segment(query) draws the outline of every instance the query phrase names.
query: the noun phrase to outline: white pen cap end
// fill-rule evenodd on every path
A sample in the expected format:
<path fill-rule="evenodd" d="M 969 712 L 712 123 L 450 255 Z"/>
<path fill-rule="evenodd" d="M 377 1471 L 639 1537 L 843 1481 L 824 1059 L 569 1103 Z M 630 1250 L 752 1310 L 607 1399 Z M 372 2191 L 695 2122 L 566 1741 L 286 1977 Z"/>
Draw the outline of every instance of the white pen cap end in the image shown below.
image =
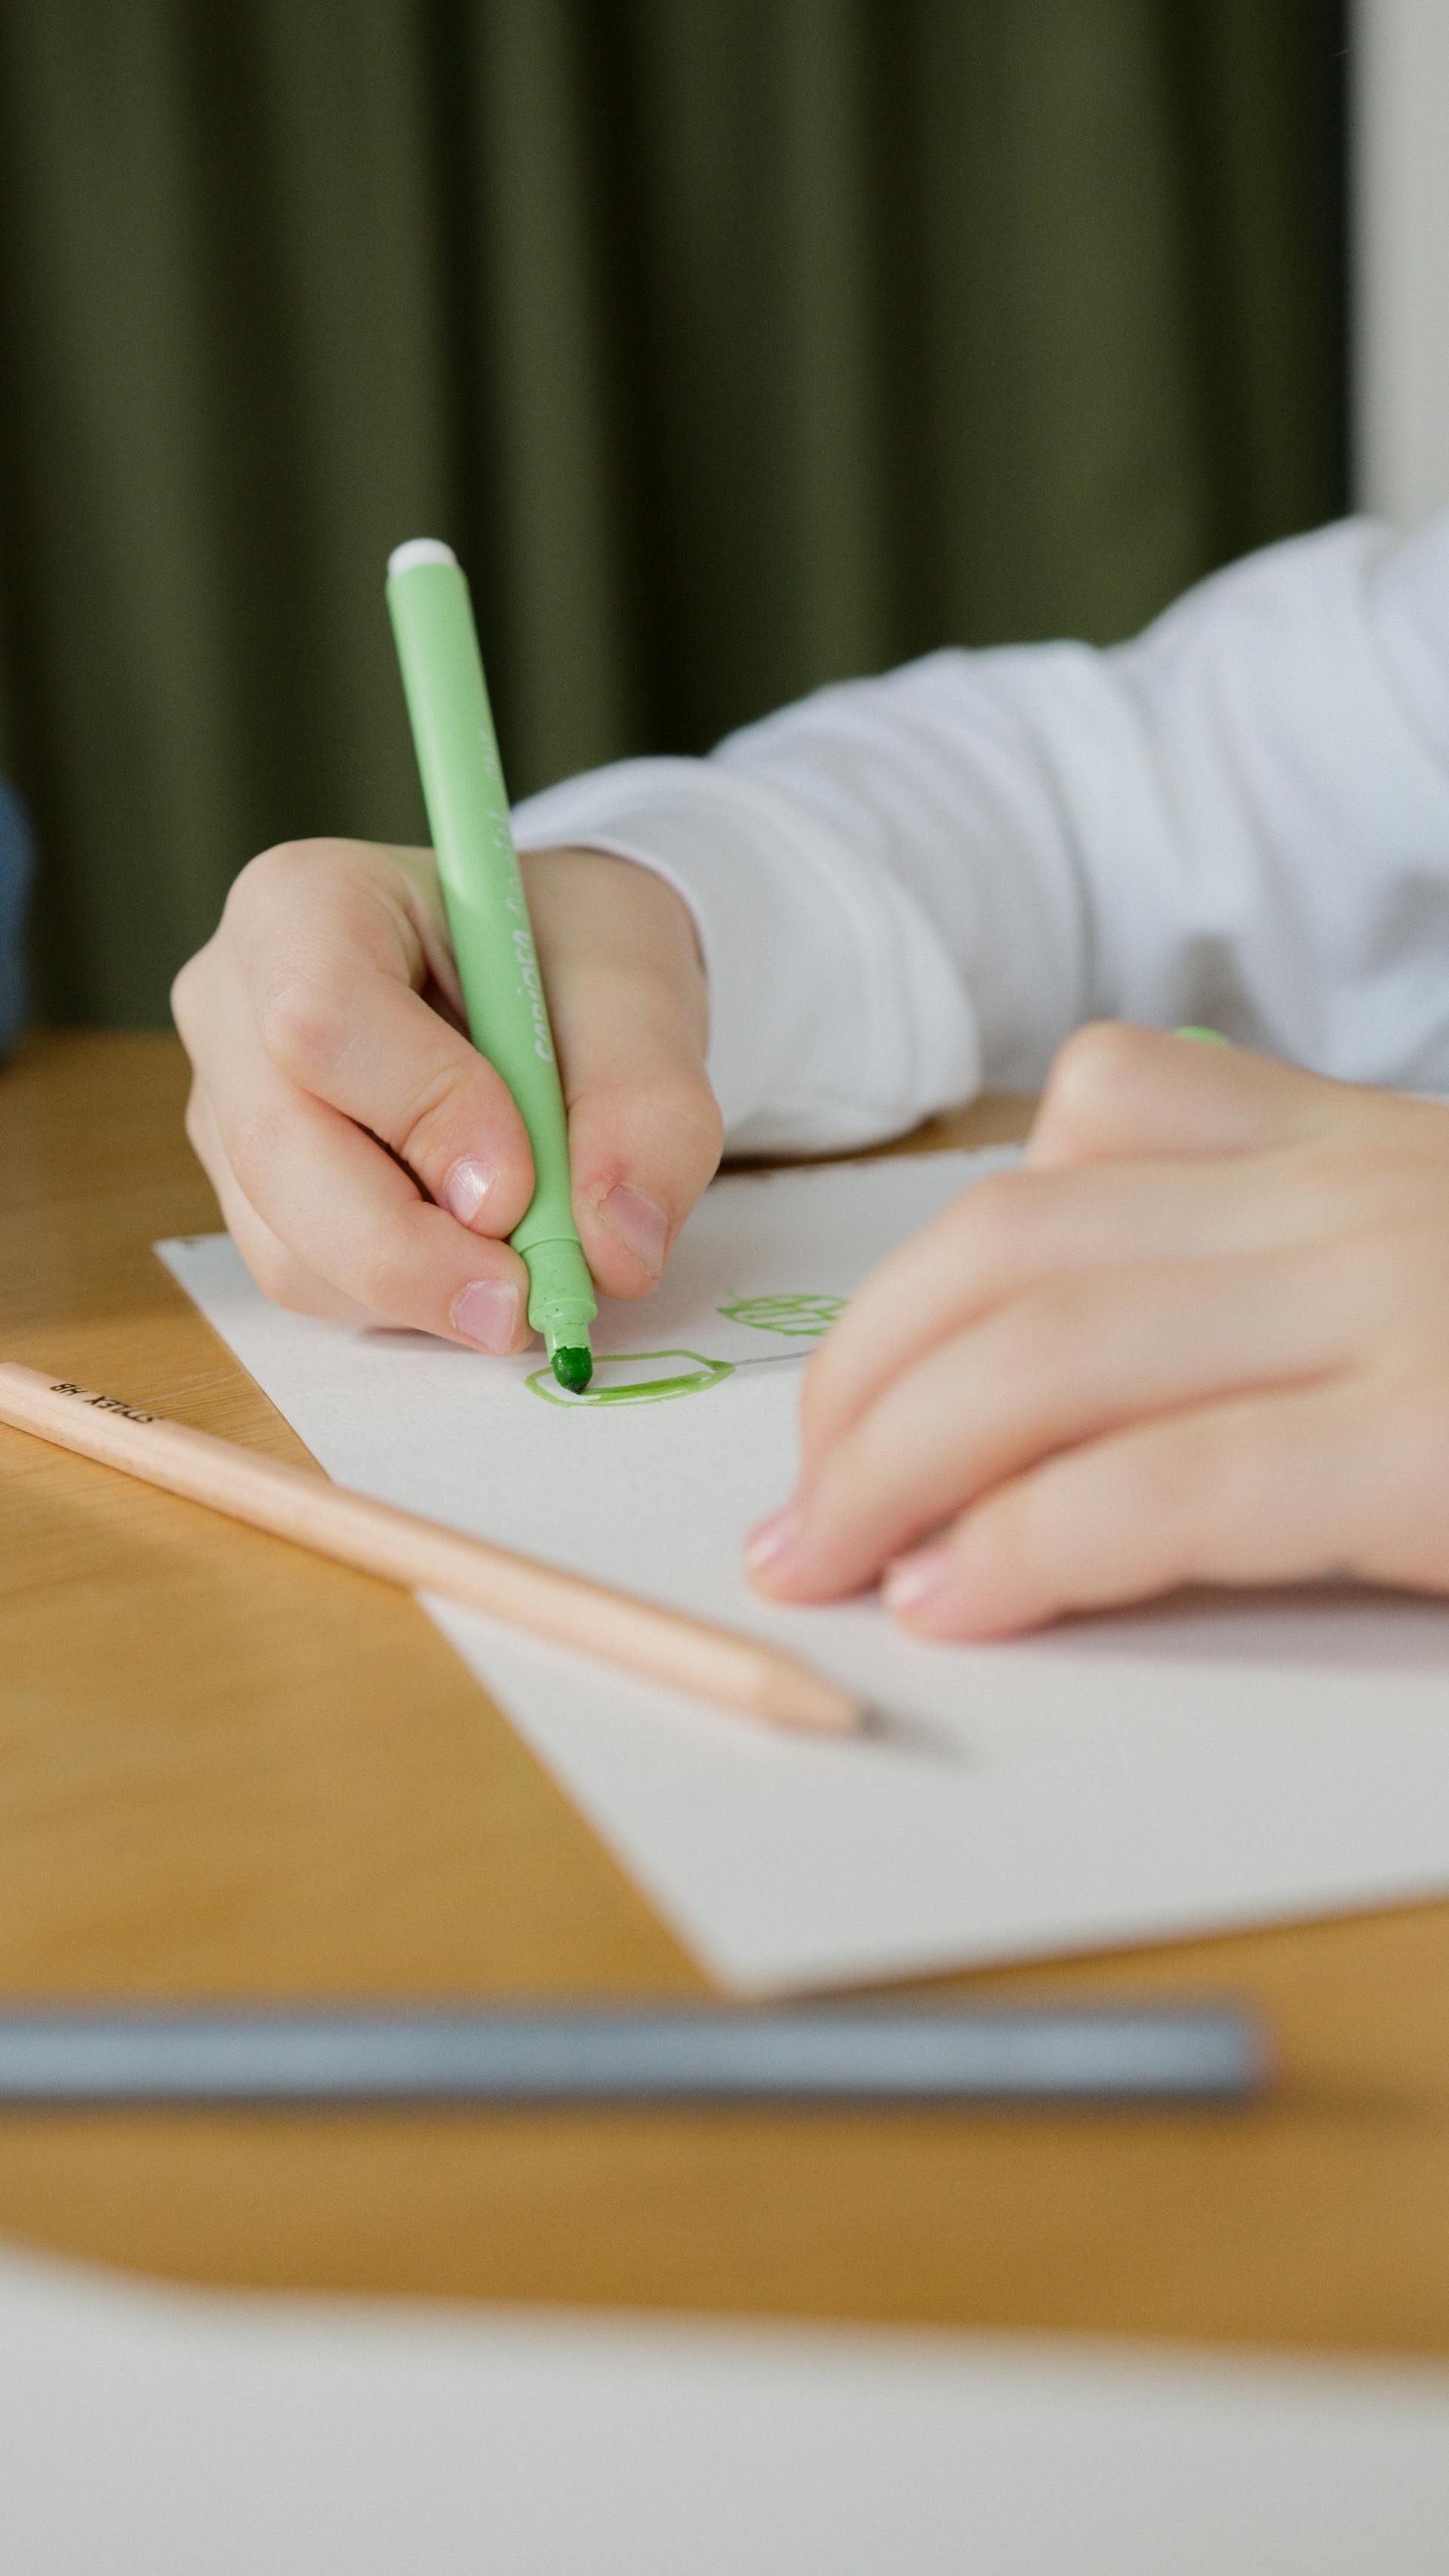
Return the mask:
<path fill-rule="evenodd" d="M 388 557 L 387 573 L 390 578 L 424 564 L 456 565 L 456 555 L 446 543 L 432 538 L 418 538 L 399 544 Z"/>

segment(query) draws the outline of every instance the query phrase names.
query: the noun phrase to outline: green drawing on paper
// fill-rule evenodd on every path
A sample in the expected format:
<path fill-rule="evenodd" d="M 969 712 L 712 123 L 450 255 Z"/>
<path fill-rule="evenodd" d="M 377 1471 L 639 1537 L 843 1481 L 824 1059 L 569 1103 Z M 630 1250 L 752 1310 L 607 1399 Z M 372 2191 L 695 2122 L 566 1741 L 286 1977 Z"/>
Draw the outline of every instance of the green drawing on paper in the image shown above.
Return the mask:
<path fill-rule="evenodd" d="M 742 1325 L 795 1338 L 817 1338 L 823 1336 L 848 1302 L 843 1297 L 809 1294 L 756 1296 L 716 1309 L 724 1318 Z"/>
<path fill-rule="evenodd" d="M 733 1364 L 684 1349 L 597 1357 L 592 1381 L 581 1394 L 568 1393 L 560 1387 L 550 1366 L 531 1373 L 525 1383 L 541 1400 L 569 1409 L 657 1402 L 707 1390 L 733 1375 Z"/>

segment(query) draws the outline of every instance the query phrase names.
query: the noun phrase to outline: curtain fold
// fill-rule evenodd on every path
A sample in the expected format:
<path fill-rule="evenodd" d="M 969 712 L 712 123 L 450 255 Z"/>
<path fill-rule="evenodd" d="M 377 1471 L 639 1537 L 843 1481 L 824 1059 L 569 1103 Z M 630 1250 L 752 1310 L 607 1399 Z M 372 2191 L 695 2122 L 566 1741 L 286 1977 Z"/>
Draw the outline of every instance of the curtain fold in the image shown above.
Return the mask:
<path fill-rule="evenodd" d="M 627 751 L 691 748 L 815 684 L 954 641 L 1127 634 L 1215 561 L 1334 513 L 1343 488 L 1338 10 L 1242 0 L 642 0 L 6 0 L 0 22 L 0 753 L 38 825 L 40 992 L 53 1016 L 140 1024 L 163 1017 L 170 974 L 212 927 L 232 874 L 269 840 L 322 831 L 420 838 L 423 824 L 380 594 L 386 552 L 406 534 L 447 534 L 470 567 L 514 791 Z"/>

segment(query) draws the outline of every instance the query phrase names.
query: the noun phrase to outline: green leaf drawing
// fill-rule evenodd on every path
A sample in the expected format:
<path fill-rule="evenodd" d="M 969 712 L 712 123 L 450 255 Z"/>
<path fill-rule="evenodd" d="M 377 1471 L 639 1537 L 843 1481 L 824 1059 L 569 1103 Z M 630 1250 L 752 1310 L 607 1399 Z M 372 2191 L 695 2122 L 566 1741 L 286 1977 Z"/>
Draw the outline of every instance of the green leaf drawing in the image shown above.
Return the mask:
<path fill-rule="evenodd" d="M 843 1297 L 803 1293 L 788 1295 L 771 1295 L 744 1299 L 716 1309 L 725 1319 L 753 1328 L 795 1338 L 817 1338 L 823 1336 L 848 1302 Z"/>
<path fill-rule="evenodd" d="M 531 1373 L 525 1382 L 540 1400 L 571 1410 L 657 1402 L 709 1390 L 734 1374 L 733 1364 L 686 1350 L 598 1356 L 590 1385 L 578 1395 L 561 1389 L 549 1366 Z"/>

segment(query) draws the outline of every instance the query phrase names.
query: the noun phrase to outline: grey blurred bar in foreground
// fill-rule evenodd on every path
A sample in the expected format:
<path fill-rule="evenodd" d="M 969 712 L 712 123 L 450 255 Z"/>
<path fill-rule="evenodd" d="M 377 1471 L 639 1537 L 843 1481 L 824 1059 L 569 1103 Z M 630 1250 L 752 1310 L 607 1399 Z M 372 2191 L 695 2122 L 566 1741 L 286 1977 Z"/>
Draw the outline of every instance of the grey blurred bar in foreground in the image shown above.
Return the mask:
<path fill-rule="evenodd" d="M 114 2009 L 0 2013 L 0 2106 L 87 2104 L 466 2102 L 498 2105 L 585 2102 L 1110 2102 L 1239 2099 L 1260 2090 L 1268 2076 L 1267 2044 L 1255 2019 L 1234 2006 L 1014 2010 L 827 2006 L 819 2009 L 483 2011 L 429 2006 L 410 2009 Z"/>

